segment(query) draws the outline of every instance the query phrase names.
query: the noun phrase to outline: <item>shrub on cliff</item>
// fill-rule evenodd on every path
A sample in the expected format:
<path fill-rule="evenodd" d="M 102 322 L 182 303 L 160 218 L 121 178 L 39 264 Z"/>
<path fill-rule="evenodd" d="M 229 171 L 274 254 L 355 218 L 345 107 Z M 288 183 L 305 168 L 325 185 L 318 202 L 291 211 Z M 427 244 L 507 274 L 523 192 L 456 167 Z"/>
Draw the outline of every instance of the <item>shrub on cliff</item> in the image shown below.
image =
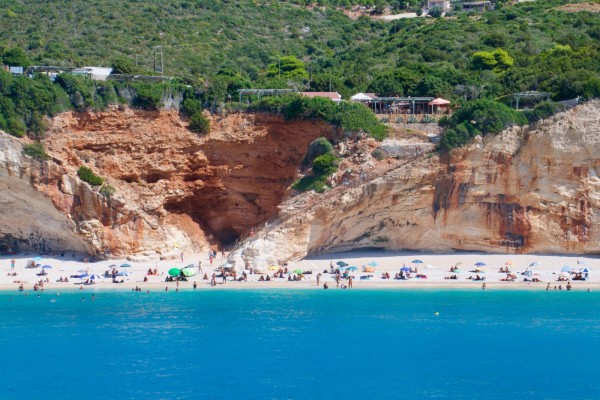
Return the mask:
<path fill-rule="evenodd" d="M 478 135 L 484 135 L 492 133 L 497 133 L 511 126 L 528 124 L 527 118 L 521 113 L 501 103 L 490 100 L 476 100 L 467 103 L 456 111 L 453 116 L 444 122 L 448 127 L 440 141 L 440 149 L 447 150 L 467 144 L 474 137 Z"/>
<path fill-rule="evenodd" d="M 338 104 L 327 98 L 322 98 L 318 97 L 312 98 L 297 96 L 287 98 L 287 102 L 283 108 L 285 118 L 289 120 L 298 119 L 321 119 L 334 125 L 340 126 L 344 131 L 362 131 L 366 132 L 376 139 L 381 140 L 387 136 L 387 127 L 379 121 L 371 110 L 363 105 L 358 103 L 343 101 Z"/>
<path fill-rule="evenodd" d="M 304 161 L 307 164 L 313 161 L 317 157 L 329 153 L 333 153 L 333 146 L 324 136 L 315 140 L 310 144 L 306 155 Z"/>
<path fill-rule="evenodd" d="M 317 192 L 323 192 L 326 188 L 325 182 L 330 175 L 337 171 L 340 160 L 331 153 L 326 153 L 315 158 L 312 167 L 312 174 L 299 179 L 291 187 L 296 190 L 303 191 L 313 190 Z"/>
<path fill-rule="evenodd" d="M 198 111 L 190 118 L 189 125 L 190 130 L 196 133 L 203 135 L 210 133 L 210 123 L 207 118 L 203 115 L 201 111 Z"/>
<path fill-rule="evenodd" d="M 545 101 L 538 104 L 531 110 L 525 110 L 524 114 L 529 121 L 530 122 L 535 122 L 549 117 L 559 112 L 564 110 L 565 107 L 561 104 L 550 101 Z"/>
<path fill-rule="evenodd" d="M 23 146 L 23 153 L 35 159 L 40 160 L 45 160 L 49 159 L 49 155 L 45 152 L 45 148 L 41 142 L 35 142 L 31 144 L 27 144 Z"/>
<path fill-rule="evenodd" d="M 80 167 L 77 173 L 78 177 L 82 180 L 88 183 L 93 186 L 98 186 L 102 185 L 103 181 L 101 177 L 97 176 L 90 168 L 83 166 L 81 167 Z"/>
<path fill-rule="evenodd" d="M 202 105 L 200 101 L 200 100 L 195 99 L 191 98 L 187 98 L 183 101 L 182 105 L 181 110 L 184 114 L 191 116 L 197 113 L 202 111 Z"/>

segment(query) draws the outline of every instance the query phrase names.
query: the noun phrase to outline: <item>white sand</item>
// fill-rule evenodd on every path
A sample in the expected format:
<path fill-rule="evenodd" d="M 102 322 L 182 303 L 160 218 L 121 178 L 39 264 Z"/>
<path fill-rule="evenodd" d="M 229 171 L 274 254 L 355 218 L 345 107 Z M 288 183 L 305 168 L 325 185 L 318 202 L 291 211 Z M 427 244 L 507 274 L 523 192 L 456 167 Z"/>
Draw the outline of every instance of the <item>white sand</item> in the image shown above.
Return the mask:
<path fill-rule="evenodd" d="M 477 275 L 469 270 L 474 270 L 476 262 L 485 262 L 485 272 L 478 275 L 486 278 L 485 282 L 488 289 L 501 288 L 535 289 L 544 290 L 548 281 L 552 286 L 567 283 L 556 281 L 562 268 L 565 264 L 576 270 L 584 266 L 582 262 L 591 270 L 588 281 L 572 281 L 574 290 L 600 289 L 600 259 L 592 257 L 545 255 L 512 255 L 477 253 L 458 253 L 444 254 L 403 252 L 361 251 L 357 252 L 330 254 L 309 258 L 287 265 L 290 272 L 296 269 L 311 270 L 313 275 L 305 275 L 306 279 L 299 282 L 290 282 L 286 279 L 273 279 L 269 282 L 258 282 L 260 274 L 250 274 L 247 282 L 228 281 L 225 285 L 219 277 L 216 288 L 211 287 L 201 274 L 192 277 L 186 282 L 179 282 L 179 289 L 189 289 L 196 280 L 199 289 L 282 288 L 316 288 L 316 274 L 330 268 L 329 264 L 342 260 L 353 266 L 359 270 L 351 273 L 355 276 L 353 288 L 481 288 L 483 282 L 471 281 L 466 278 Z M 200 260 L 204 271 L 210 277 L 216 267 L 225 262 L 219 253 L 211 269 L 207 254 L 184 255 L 184 263 L 179 259 L 163 261 L 141 262 L 132 262 L 122 259 L 83 263 L 83 256 L 44 256 L 36 263 L 53 266 L 46 277 L 35 276 L 41 269 L 25 269 L 27 261 L 39 255 L 29 253 L 12 256 L 0 256 L 0 290 L 16 290 L 20 283 L 24 283 L 25 290 L 31 291 L 35 282 L 48 278 L 51 282 L 44 285 L 45 290 L 78 290 L 82 279 L 70 279 L 70 283 L 56 283 L 60 277 L 67 277 L 86 270 L 91 274 L 104 275 L 110 265 L 128 263 L 133 267 L 125 269 L 131 276 L 121 277 L 125 282 L 121 284 L 113 284 L 110 278 L 99 279 L 95 285 L 82 286 L 86 291 L 128 289 L 138 286 L 144 290 L 176 290 L 176 282 L 165 283 L 168 269 L 175 267 L 180 268 L 192 263 L 197 265 Z M 381 279 L 382 272 L 388 271 L 392 278 L 403 265 L 418 268 L 418 273 L 427 275 L 427 279 L 415 278 L 407 280 Z M 531 262 L 539 262 L 541 266 L 536 268 L 542 283 L 523 282 L 525 277 L 521 274 Z M 518 276 L 516 282 L 503 282 L 499 280 L 507 275 L 497 271 L 508 261 L 512 262 L 511 271 Z M 448 280 L 443 278 L 450 275 L 449 267 L 460 262 L 462 272 L 458 274 L 459 280 Z M 334 275 L 322 274 L 321 285 L 326 281 L 332 289 L 336 288 Z M 148 282 L 142 282 L 149 268 L 158 268 L 159 276 L 148 276 Z M 370 262 L 376 262 L 375 272 L 365 273 L 360 271 Z M 10 262 L 13 257 L 16 261 L 15 271 L 18 276 L 9 276 Z M 374 275 L 372 280 L 360 280 L 362 275 Z M 415 259 L 422 260 L 424 264 L 412 264 Z M 349 283 L 342 279 L 341 284 Z"/>

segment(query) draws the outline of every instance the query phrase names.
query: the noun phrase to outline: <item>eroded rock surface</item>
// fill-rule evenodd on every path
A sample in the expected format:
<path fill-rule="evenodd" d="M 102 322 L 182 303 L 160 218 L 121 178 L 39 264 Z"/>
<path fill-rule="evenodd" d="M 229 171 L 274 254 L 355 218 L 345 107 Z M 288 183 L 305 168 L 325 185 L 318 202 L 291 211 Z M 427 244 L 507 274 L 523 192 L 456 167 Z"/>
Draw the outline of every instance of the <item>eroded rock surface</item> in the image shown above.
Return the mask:
<path fill-rule="evenodd" d="M 596 101 L 581 105 L 528 128 L 512 128 L 498 135 L 475 140 L 473 144 L 442 157 L 428 153 L 398 165 L 382 175 L 356 185 L 341 186 L 316 198 L 313 193 L 282 204 L 279 221 L 258 234 L 232 255 L 232 259 L 256 267 L 275 262 L 282 262 L 314 253 L 366 248 L 429 250 L 435 251 L 472 250 L 495 252 L 600 253 L 600 178 L 600 103 Z"/>
<path fill-rule="evenodd" d="M 54 118 L 45 145 L 53 160 L 38 164 L 49 170 L 42 173 L 30 168 L 19 184 L 32 181 L 27 190 L 37 191 L 47 203 L 40 213 L 54 207 L 54 212 L 71 224 L 71 234 L 92 253 L 114 256 L 133 255 L 138 258 L 159 256 L 170 257 L 182 251 L 199 250 L 210 244 L 226 244 L 234 241 L 253 227 L 273 217 L 297 174 L 297 170 L 310 142 L 320 136 L 332 136 L 332 128 L 319 122 L 286 123 L 280 116 L 237 114 L 211 119 L 211 134 L 201 138 L 187 129 L 187 124 L 177 113 L 168 111 L 154 112 L 126 110 L 114 110 L 99 113 L 66 113 Z M 109 199 L 77 178 L 76 172 L 81 165 L 87 166 L 117 190 Z M 2 228 L 1 237 L 22 237 L 20 222 Z M 20 143 L 12 138 L 13 143 L 11 152 L 19 155 L 13 164 L 36 165 L 20 156 Z M 81 248 L 72 241 L 54 245 L 52 249 Z M 8 170 L 10 159 L 1 166 Z M 33 209 L 32 218 L 36 219 L 37 211 Z"/>

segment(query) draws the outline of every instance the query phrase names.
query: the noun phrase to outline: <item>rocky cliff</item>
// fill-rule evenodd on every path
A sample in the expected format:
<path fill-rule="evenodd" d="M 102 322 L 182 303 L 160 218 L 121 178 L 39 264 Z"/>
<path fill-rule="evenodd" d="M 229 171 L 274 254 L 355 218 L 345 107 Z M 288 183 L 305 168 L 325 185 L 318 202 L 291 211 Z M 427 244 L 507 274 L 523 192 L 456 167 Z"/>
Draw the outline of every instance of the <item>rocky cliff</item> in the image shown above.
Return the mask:
<path fill-rule="evenodd" d="M 600 101 L 581 105 L 530 127 L 510 129 L 496 136 L 478 138 L 470 145 L 446 155 L 430 153 L 406 159 L 380 175 L 362 182 L 354 180 L 322 195 L 307 194 L 281 204 L 280 219 L 246 242 L 231 256 L 232 260 L 259 267 L 272 262 L 282 262 L 308 254 L 362 248 L 406 249 L 439 251 L 474 250 L 494 252 L 600 253 L 600 180 L 597 175 L 600 164 Z"/>
<path fill-rule="evenodd" d="M 237 114 L 211 120 L 211 134 L 201 138 L 187 129 L 187 124 L 176 112 L 155 112 L 124 110 L 113 110 L 99 113 L 66 113 L 53 119 L 45 145 L 52 159 L 47 162 L 35 162 L 21 155 L 21 143 L 2 132 L 2 154 L 8 155 L 0 161 L 0 183 L 11 188 L 4 191 L 2 201 L 11 205 L 1 210 L 3 223 L 0 234 L 5 246 L 42 250 L 85 250 L 93 254 L 110 256 L 169 257 L 182 251 L 200 250 L 207 246 L 228 244 L 274 215 L 293 181 L 309 143 L 319 136 L 330 136 L 334 133 L 329 126 L 316 122 L 286 123 L 278 116 Z M 117 192 L 108 198 L 78 178 L 76 173 L 79 166 L 88 166 Z M 44 238 L 48 244 L 43 247 L 28 238 L 32 235 Z M 21 197 L 31 197 L 31 202 L 21 203 Z M 54 235 L 55 229 L 63 233 L 58 236 Z"/>
<path fill-rule="evenodd" d="M 171 257 L 182 251 L 202 250 L 209 245 L 224 245 L 257 232 L 234 251 L 229 260 L 259 267 L 316 253 L 368 247 L 442 251 L 458 249 L 498 252 L 588 253 L 600 252 L 599 222 L 600 181 L 596 173 L 600 163 L 600 102 L 589 102 L 530 127 L 509 129 L 501 134 L 477 139 L 470 145 L 443 156 L 432 151 L 432 145 L 420 140 L 391 140 L 381 144 L 369 139 L 343 139 L 336 149 L 344 157 L 339 170 L 330 180 L 331 189 L 322 194 L 290 192 L 289 185 L 297 178 L 298 170 L 309 143 L 319 136 L 333 137 L 337 133 L 327 124 L 308 121 L 290 123 L 271 115 L 236 114 L 211 118 L 211 133 L 204 138 L 192 133 L 177 113 L 118 110 L 96 113 L 66 113 L 52 120 L 45 144 L 51 159 L 42 163 L 22 155 L 22 142 L 0 132 L 0 250 L 33 249 L 40 251 L 73 250 L 108 256 Z M 78 178 L 76 172 L 83 165 L 90 167 L 117 191 L 108 198 Z M 382 161 L 371 156 L 377 146 L 391 155 Z"/>

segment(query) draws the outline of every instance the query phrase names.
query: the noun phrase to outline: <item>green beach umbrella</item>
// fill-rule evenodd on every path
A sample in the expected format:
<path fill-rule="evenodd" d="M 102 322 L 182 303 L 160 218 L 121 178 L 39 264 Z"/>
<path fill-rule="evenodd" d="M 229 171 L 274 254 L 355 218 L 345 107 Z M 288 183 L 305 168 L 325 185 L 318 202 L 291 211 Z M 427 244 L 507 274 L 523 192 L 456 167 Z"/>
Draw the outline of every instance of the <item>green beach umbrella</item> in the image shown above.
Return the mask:
<path fill-rule="evenodd" d="M 293 273 L 298 274 L 302 274 L 304 271 L 300 269 L 297 269 L 293 271 Z"/>
<path fill-rule="evenodd" d="M 179 276 L 181 272 L 181 270 L 177 268 L 173 268 L 169 270 L 168 273 L 171 276 Z"/>

